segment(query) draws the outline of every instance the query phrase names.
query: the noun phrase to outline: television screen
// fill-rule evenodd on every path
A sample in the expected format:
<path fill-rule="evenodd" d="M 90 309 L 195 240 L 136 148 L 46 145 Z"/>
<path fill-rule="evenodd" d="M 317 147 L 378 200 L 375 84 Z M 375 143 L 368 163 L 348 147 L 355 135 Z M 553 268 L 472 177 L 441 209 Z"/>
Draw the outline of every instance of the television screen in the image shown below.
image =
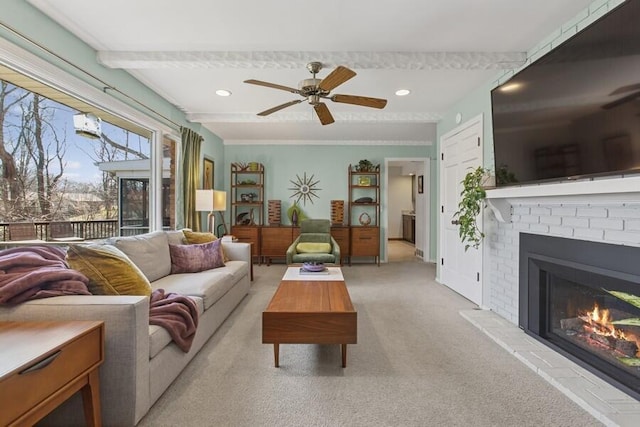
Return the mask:
<path fill-rule="evenodd" d="M 551 51 L 491 92 L 496 177 L 498 186 L 640 172 L 640 0 L 629 0 Z"/>

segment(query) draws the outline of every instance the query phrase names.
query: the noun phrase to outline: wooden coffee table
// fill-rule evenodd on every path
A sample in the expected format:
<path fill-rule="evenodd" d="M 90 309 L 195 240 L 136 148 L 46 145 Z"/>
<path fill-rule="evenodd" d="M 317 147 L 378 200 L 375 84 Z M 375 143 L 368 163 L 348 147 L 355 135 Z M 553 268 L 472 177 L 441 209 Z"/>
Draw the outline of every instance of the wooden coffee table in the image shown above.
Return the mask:
<path fill-rule="evenodd" d="M 330 267 L 330 275 L 306 276 L 298 275 L 299 267 L 289 267 L 270 303 L 263 313 L 262 330 L 262 343 L 274 345 L 275 367 L 279 367 L 279 344 L 340 344 L 342 352 L 342 367 L 346 367 L 347 353 L 347 344 L 357 344 L 357 313 L 354 309 L 339 267 Z"/>

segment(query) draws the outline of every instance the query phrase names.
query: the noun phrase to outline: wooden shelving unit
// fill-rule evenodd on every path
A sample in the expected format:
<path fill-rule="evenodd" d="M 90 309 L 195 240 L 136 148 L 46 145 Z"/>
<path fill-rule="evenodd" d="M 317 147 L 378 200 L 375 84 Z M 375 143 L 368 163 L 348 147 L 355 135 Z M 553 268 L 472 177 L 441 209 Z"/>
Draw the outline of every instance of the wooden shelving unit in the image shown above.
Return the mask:
<path fill-rule="evenodd" d="M 375 263 L 380 264 L 380 229 L 379 225 L 380 217 L 380 174 L 379 167 L 368 171 L 360 171 L 353 165 L 349 165 L 348 174 L 349 195 L 348 206 L 348 224 L 350 228 L 351 235 L 349 253 L 349 264 L 353 257 L 373 257 Z"/>
<path fill-rule="evenodd" d="M 264 166 L 260 163 L 251 163 L 247 166 L 237 163 L 231 163 L 231 232 L 239 241 L 252 243 L 252 256 L 259 259 L 260 251 L 260 228 L 264 223 Z"/>

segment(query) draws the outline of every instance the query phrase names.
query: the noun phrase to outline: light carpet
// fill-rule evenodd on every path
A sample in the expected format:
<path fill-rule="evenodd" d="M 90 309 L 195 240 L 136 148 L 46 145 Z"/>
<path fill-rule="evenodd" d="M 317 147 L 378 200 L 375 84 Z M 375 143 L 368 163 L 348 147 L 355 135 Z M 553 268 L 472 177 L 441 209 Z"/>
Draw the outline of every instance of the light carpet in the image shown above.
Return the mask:
<path fill-rule="evenodd" d="M 473 309 L 474 305 L 449 289 L 436 283 L 434 265 L 417 262 L 400 262 L 380 265 L 343 266 L 343 273 L 358 316 L 358 344 L 348 346 L 347 368 L 341 368 L 340 345 L 280 345 L 280 369 L 273 366 L 273 345 L 261 344 L 261 316 L 285 271 L 285 265 L 255 266 L 255 279 L 249 294 L 139 424 L 143 426 L 539 426 L 601 426 L 598 421 L 460 316 L 459 311 Z"/>

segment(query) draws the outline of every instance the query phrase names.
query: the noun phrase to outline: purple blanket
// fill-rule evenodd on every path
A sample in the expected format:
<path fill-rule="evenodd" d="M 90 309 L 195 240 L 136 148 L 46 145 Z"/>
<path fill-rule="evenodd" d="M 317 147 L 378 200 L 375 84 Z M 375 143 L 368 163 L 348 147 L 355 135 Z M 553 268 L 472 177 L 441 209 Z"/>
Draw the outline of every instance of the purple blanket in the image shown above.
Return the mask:
<path fill-rule="evenodd" d="M 90 295 L 87 288 L 88 278 L 78 271 L 70 269 L 65 261 L 65 249 L 55 246 L 21 246 L 0 251 L 0 304 L 16 304 L 33 299 L 64 295 Z"/>
<path fill-rule="evenodd" d="M 149 323 L 153 325 L 157 325 L 165 328 L 181 350 L 187 353 L 191 347 L 195 335 L 198 322 L 198 311 L 195 303 L 191 298 L 181 295 L 173 293 L 165 294 L 164 289 L 159 289 L 152 292 L 150 303 Z"/>

